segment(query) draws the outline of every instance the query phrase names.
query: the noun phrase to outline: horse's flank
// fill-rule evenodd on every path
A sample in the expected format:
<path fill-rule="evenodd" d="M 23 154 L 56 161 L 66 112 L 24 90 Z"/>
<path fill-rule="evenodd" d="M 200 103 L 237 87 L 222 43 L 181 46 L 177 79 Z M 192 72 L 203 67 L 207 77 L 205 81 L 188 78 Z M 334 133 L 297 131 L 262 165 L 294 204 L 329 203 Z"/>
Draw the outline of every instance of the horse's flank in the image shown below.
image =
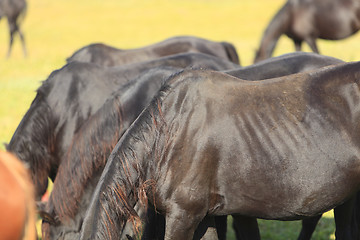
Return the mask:
<path fill-rule="evenodd" d="M 156 187 L 148 189 L 149 200 L 154 202 L 158 211 L 166 216 L 166 238 L 185 239 L 192 237 L 192 233 L 180 229 L 193 229 L 207 213 L 218 215 L 237 213 L 249 216 L 271 219 L 293 220 L 317 215 L 340 204 L 358 190 L 359 176 L 353 171 L 359 167 L 358 142 L 358 113 L 352 111 L 357 105 L 355 99 L 347 99 L 348 94 L 356 96 L 359 63 L 351 63 L 308 73 L 303 73 L 262 82 L 243 81 L 218 72 L 204 71 L 186 71 L 173 78 L 169 85 L 136 120 L 119 142 L 110 156 L 95 192 L 88 214 L 84 222 L 83 236 L 85 240 L 91 237 L 108 238 L 115 237 L 122 222 L 132 215 L 131 207 L 138 198 L 134 187 L 152 179 Z M 222 184 L 235 181 L 241 184 L 241 188 L 236 184 Z M 347 173 L 337 171 L 340 165 L 344 171 L 351 171 Z M 176 220 L 184 214 L 188 219 Z M 318 171 L 322 171 L 323 175 L 319 176 Z M 119 196 L 128 196 L 127 200 Z"/>

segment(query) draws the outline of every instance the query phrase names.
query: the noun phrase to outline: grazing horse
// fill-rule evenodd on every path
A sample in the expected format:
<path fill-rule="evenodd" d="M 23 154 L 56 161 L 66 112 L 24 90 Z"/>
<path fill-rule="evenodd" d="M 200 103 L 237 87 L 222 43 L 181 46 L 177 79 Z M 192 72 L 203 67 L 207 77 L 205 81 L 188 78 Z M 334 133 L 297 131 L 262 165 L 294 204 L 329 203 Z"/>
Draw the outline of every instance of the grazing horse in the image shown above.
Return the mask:
<path fill-rule="evenodd" d="M 0 239 L 13 240 L 36 240 L 36 230 L 35 221 L 36 217 L 34 196 L 32 183 L 26 168 L 24 166 L 15 156 L 7 152 L 0 151 L 0 213 Z"/>
<path fill-rule="evenodd" d="M 15 33 L 18 33 L 22 43 L 23 51 L 25 57 L 27 53 L 25 42 L 25 40 L 23 34 L 20 28 L 20 21 L 24 15 L 26 11 L 27 5 L 25 0 L 0 0 L 0 21 L 2 17 L 6 17 L 8 22 L 10 37 L 9 49 L 8 50 L 7 57 L 10 57 Z"/>
<path fill-rule="evenodd" d="M 313 52 L 319 53 L 316 42 L 316 38 L 332 40 L 337 40 L 346 38 L 356 33 L 360 28 L 360 0 L 334 0 L 330 1 L 318 0 L 288 0 L 284 6 L 280 9 L 270 22 L 263 35 L 259 48 L 256 53 L 254 62 L 268 58 L 272 55 L 276 44 L 281 35 L 285 34 L 294 41 L 295 47 L 297 51 L 301 51 L 301 43 L 304 41 L 309 45 Z"/>
<path fill-rule="evenodd" d="M 68 152 L 63 158 L 64 163 L 60 164 L 58 172 L 54 182 L 53 189 L 49 201 L 45 206 L 41 206 L 44 210 L 42 213 L 45 220 L 43 226 L 43 238 L 57 239 L 60 236 L 68 235 L 69 238 L 79 230 L 91 195 L 92 191 L 85 189 L 85 184 L 96 185 L 98 177 L 94 176 L 95 174 L 99 175 L 105 164 L 107 158 L 122 134 L 130 125 L 157 92 L 165 79 L 183 68 L 167 67 L 162 66 L 143 73 L 138 77 L 119 87 L 107 100 L 101 108 L 87 120 L 74 136 L 72 142 L 68 148 Z M 230 67 L 239 66 L 228 62 L 231 65 L 226 65 L 223 60 L 207 55 L 203 54 L 195 59 L 192 66 L 217 70 L 223 70 Z M 48 219 L 58 219 L 61 223 L 55 224 L 53 228 L 49 229 L 48 224 L 57 221 Z M 44 214 L 45 211 L 52 213 L 53 214 Z M 56 217 L 49 217 L 55 213 Z M 70 232 L 69 229 L 75 229 Z M 117 72 L 121 76 L 120 71 Z"/>
<path fill-rule="evenodd" d="M 15 132 L 6 150 L 13 152 L 23 161 L 29 163 L 32 176 L 35 185 L 37 200 L 46 191 L 48 176 L 54 181 L 58 167 L 72 141 L 74 135 L 85 121 L 99 109 L 110 95 L 122 85 L 152 68 L 160 66 L 171 66 L 185 68 L 190 66 L 210 68 L 216 70 L 221 70 L 239 67 L 237 64 L 215 57 L 199 53 L 185 53 L 165 57 L 150 61 L 142 62 L 111 68 L 101 67 L 91 63 L 71 62 L 61 69 L 54 71 L 38 90 L 36 96 Z"/>
<path fill-rule="evenodd" d="M 135 215 L 133 207 L 137 200 L 149 200 L 166 219 L 165 239 L 192 239 L 196 226 L 207 215 L 213 216 L 235 214 L 266 219 L 287 220 L 296 220 L 318 215 L 337 206 L 353 196 L 360 188 L 360 141 L 359 132 L 360 108 L 359 101 L 360 62 L 326 67 L 315 71 L 296 74 L 263 81 L 244 81 L 224 73 L 201 70 L 187 70 L 168 80 L 162 89 L 121 138 L 110 155 L 95 191 L 84 221 L 80 239 L 116 239 L 124 222 Z"/>
<path fill-rule="evenodd" d="M 76 51 L 72 56 L 67 59 L 68 62 L 74 61 L 91 62 L 104 66 L 116 66 L 147 60 L 180 53 L 189 52 L 198 52 L 207 54 L 231 61 L 237 64 L 240 64 L 238 55 L 233 44 L 226 42 L 216 42 L 192 36 L 179 36 L 177 37 L 173 37 L 157 43 L 140 48 L 127 50 L 119 49 L 99 43 L 86 46 Z"/>
<path fill-rule="evenodd" d="M 105 164 L 107 158 L 119 138 L 150 100 L 149 94 L 155 95 L 162 82 L 179 69 L 167 67 L 160 67 L 162 68 L 152 69 L 138 78 L 130 82 L 124 87 L 113 94 L 99 111 L 90 118 L 81 128 L 76 135 L 65 163 L 60 166 L 57 178 L 55 180 L 52 193 L 48 203 L 42 206 L 46 221 L 43 222 L 43 238 L 56 238 L 66 235 L 64 232 L 75 235 L 81 228 L 85 212 L 89 204 L 89 199 Z M 308 53 L 292 53 L 244 68 L 246 71 L 236 70 L 227 70 L 227 74 L 239 75 L 248 79 L 261 76 L 257 73 L 262 72 L 264 77 L 271 77 L 271 73 L 270 69 L 277 69 L 285 75 L 304 70 L 308 70 L 332 64 L 340 64 L 342 61 L 329 57 Z M 279 72 L 271 72 L 275 75 Z"/>

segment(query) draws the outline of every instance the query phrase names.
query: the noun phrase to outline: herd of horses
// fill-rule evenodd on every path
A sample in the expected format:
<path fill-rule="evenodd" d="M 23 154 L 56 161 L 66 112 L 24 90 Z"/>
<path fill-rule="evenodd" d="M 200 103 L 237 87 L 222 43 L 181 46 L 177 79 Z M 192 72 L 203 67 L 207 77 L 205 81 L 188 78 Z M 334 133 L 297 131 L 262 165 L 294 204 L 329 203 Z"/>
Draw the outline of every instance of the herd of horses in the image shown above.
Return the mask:
<path fill-rule="evenodd" d="M 316 53 L 295 52 L 276 57 L 270 57 L 277 39 L 283 33 L 294 39 L 297 50 L 304 39 L 317 52 L 315 38 L 338 39 L 354 34 L 360 26 L 356 17 L 360 17 L 360 2 L 350 0 L 336 1 L 326 5 L 323 1 L 289 0 L 274 18 L 265 33 L 254 64 L 242 68 L 236 48 L 229 42 L 218 42 L 191 36 L 179 36 L 136 49 L 118 49 L 102 44 L 91 44 L 80 49 L 68 58 L 66 66 L 52 72 L 37 90 L 37 94 L 6 147 L 7 153 L 0 153 L 1 192 L 7 192 L 7 199 L 1 196 L 0 239 L 35 239 L 34 208 L 42 219 L 42 239 L 168 239 L 226 239 L 227 217 L 231 215 L 236 238 L 240 240 L 261 239 L 257 219 L 288 220 L 301 220 L 303 225 L 298 240 L 310 239 L 322 214 L 334 208 L 336 240 L 360 239 L 360 124 L 360 62 L 349 62 Z M 343 24 L 333 24 L 332 30 L 342 31 L 332 35 L 324 22 L 329 16 L 315 17 L 327 13 L 332 14 L 332 20 Z M 48 186 L 48 178 L 53 182 L 53 188 L 48 201 L 40 201 Z M 313 20 L 306 29 L 299 27 L 305 18 Z M 0 0 L 0 5 L 8 4 L 8 0 Z M 285 19 L 292 23 L 281 26 Z M 336 12 L 341 12 L 341 18 L 336 18 Z M 317 10 L 325 7 L 330 11 Z M 344 14 L 352 9 L 353 14 Z"/>

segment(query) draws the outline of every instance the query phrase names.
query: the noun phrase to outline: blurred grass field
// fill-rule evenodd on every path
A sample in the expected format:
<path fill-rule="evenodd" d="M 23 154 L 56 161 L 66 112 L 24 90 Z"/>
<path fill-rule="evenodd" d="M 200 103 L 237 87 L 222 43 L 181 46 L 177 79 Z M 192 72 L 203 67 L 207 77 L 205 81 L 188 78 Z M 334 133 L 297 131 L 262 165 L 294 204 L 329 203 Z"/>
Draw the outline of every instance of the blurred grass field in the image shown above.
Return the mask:
<path fill-rule="evenodd" d="M 0 143 L 8 142 L 31 103 L 35 95 L 35 91 L 51 72 L 63 66 L 66 58 L 79 48 L 92 42 L 102 42 L 120 48 L 135 48 L 154 43 L 176 35 L 193 35 L 217 41 L 229 41 L 236 46 L 243 66 L 251 64 L 253 60 L 255 51 L 259 44 L 263 31 L 276 11 L 284 4 L 285 0 L 107 0 L 28 0 L 28 10 L 22 26 L 26 38 L 28 50 L 28 57 L 24 59 L 19 39 L 15 39 L 11 59 L 5 59 L 8 45 L 8 28 L 5 20 L 0 22 Z M 339 58 L 346 61 L 353 61 L 360 60 L 360 33 L 344 40 L 338 41 L 318 41 L 319 47 L 322 54 Z M 262 239 L 296 239 L 300 228 L 300 222 L 260 221 Z M 332 214 L 327 213 L 325 218 L 321 220 L 315 234 L 314 239 L 334 239 L 333 233 L 334 229 Z M 293 43 L 284 36 L 280 40 L 275 51 L 275 56 L 294 51 Z M 5 149 L 1 143 L 0 149 Z M 304 50 L 309 51 L 307 45 Z"/>

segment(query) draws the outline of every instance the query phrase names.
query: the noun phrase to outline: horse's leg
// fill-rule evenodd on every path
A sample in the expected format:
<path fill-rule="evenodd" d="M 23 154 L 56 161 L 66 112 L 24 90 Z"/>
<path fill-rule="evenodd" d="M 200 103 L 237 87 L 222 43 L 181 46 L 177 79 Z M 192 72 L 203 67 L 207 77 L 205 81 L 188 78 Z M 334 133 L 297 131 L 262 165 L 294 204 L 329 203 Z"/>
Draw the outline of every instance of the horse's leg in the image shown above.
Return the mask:
<path fill-rule="evenodd" d="M 341 205 L 337 206 L 334 210 L 334 214 L 336 229 L 335 234 L 336 240 L 348 240 L 352 239 L 351 234 L 351 223 L 352 217 L 355 201 L 355 196 L 350 199 Z"/>
<path fill-rule="evenodd" d="M 308 218 L 302 220 L 302 228 L 298 238 L 298 240 L 310 240 L 313 233 L 316 227 L 316 226 L 322 215 L 317 215 L 319 216 L 316 216 Z"/>
<path fill-rule="evenodd" d="M 293 42 L 294 40 L 295 50 L 297 51 L 301 51 L 302 47 L 302 41 L 300 40 L 295 40 L 294 38 Z"/>
<path fill-rule="evenodd" d="M 227 230 L 227 217 L 226 215 L 224 216 L 217 216 L 215 217 L 215 221 L 218 237 L 219 240 L 226 240 Z"/>
<path fill-rule="evenodd" d="M 164 239 L 165 231 L 165 219 L 162 215 L 155 212 L 153 208 L 149 207 L 146 218 L 145 225 L 142 237 L 142 240 L 160 240 Z M 196 240 L 217 240 L 218 238 L 217 230 L 216 228 L 217 226 L 213 217 L 208 216 L 203 219 L 198 226 L 195 231 L 193 239 Z M 225 230 L 226 232 L 226 227 Z"/>
<path fill-rule="evenodd" d="M 206 214 L 204 211 L 203 215 L 194 215 L 191 211 L 187 211 L 179 207 L 174 206 L 173 210 L 167 213 L 166 217 L 165 240 L 189 240 L 193 239 L 194 234 L 195 230 L 203 218 L 204 218 Z"/>
<path fill-rule="evenodd" d="M 360 240 L 360 192 L 358 192 L 355 197 L 353 212 L 352 217 L 351 223 L 352 239 L 359 240 Z"/>
<path fill-rule="evenodd" d="M 193 240 L 218 240 L 218 236 L 216 228 L 215 218 L 210 216 L 207 216 L 202 220 L 196 229 L 195 233 L 194 234 Z"/>
<path fill-rule="evenodd" d="M 260 234 L 258 226 L 257 219 L 252 217 L 248 217 L 239 215 L 232 215 L 233 219 L 233 227 L 235 231 L 236 237 L 236 239 L 241 240 L 260 240 Z"/>
<path fill-rule="evenodd" d="M 10 57 L 13 43 L 14 36 L 17 30 L 17 26 L 15 20 L 13 19 L 8 18 L 8 23 L 10 35 L 9 47 L 8 49 L 7 58 L 9 58 Z"/>
<path fill-rule="evenodd" d="M 17 27 L 20 38 L 22 43 L 23 53 L 26 58 L 27 56 L 27 50 L 24 36 L 20 28 L 18 27 Z"/>
<path fill-rule="evenodd" d="M 156 213 L 156 212 L 152 206 L 149 206 L 147 213 L 145 217 L 145 226 L 143 230 L 142 240 L 160 240 L 164 239 L 165 231 L 165 218 L 160 214 Z"/>
<path fill-rule="evenodd" d="M 311 50 L 316 53 L 320 53 L 319 52 L 316 42 L 316 39 L 314 38 L 308 37 L 310 38 L 305 39 L 306 43 L 310 46 Z"/>

